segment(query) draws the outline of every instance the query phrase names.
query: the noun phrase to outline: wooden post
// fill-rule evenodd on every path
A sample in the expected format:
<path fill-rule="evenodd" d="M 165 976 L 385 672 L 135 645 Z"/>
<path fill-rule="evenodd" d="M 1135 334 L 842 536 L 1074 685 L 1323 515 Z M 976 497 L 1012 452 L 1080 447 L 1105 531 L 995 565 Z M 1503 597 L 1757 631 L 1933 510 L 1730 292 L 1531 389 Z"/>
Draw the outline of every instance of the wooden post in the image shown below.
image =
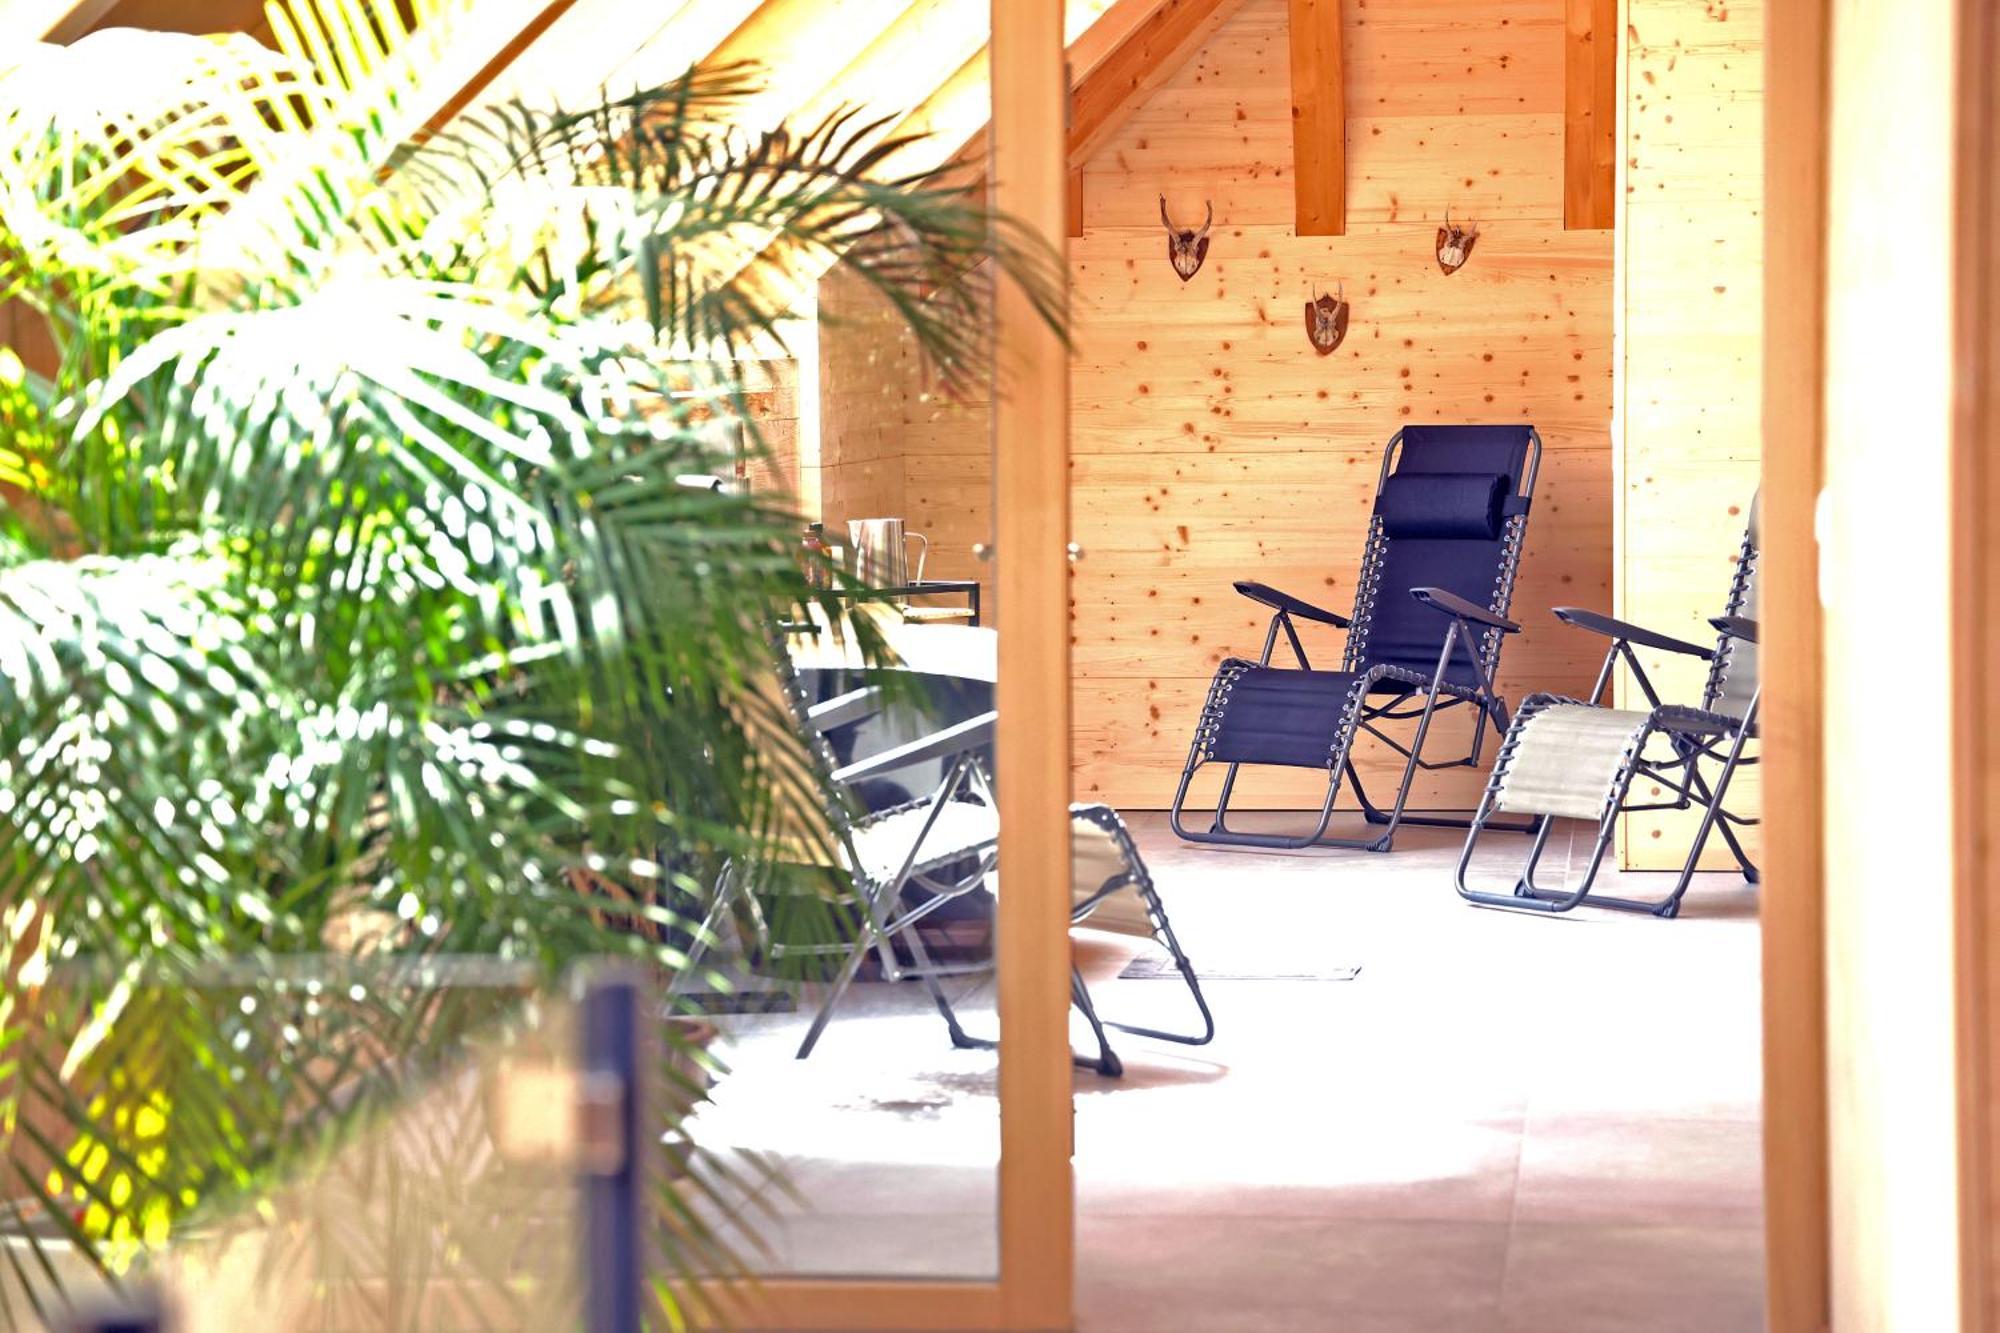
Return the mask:
<path fill-rule="evenodd" d="M 1618 0 L 1566 0 L 1564 163 L 1564 224 L 1567 229 L 1603 229 L 1615 226 Z"/>
<path fill-rule="evenodd" d="M 1822 481 L 1827 52 L 1827 0 L 1772 0 L 1766 38 L 1764 371 L 1761 593 L 1764 685 L 1762 718 L 1765 809 L 1783 814 L 1764 823 L 1762 900 L 1764 1063 L 1765 1171 L 1767 1327 L 1773 1330 L 1821 1330 L 1829 1321 L 1828 1148 L 1823 885 L 1822 617 L 1817 582 L 1813 509 Z"/>
<path fill-rule="evenodd" d="M 998 647 L 998 797 L 1001 815 L 998 972 L 1001 1043 L 1000 1270 L 1004 1317 L 1008 1328 L 1068 1329 L 1073 1295 L 1072 1072 L 1069 1038 L 1070 768 L 1068 414 L 1068 349 L 1017 284 L 1002 280 L 996 292 L 995 514 L 999 599 L 1006 616 Z M 1049 247 L 1066 282 L 1066 83 L 1062 0 L 992 0 L 993 170 L 994 204 Z"/>
<path fill-rule="evenodd" d="M 1965 610 L 1955 620 L 1952 665 L 1954 723 L 1964 742 L 1955 750 L 1957 937 L 1961 1328 L 1986 1331 L 2000 1328 L 2000 1272 L 1996 1272 L 1996 1245 L 2000 1245 L 2000 1022 L 2000 852 L 1995 839 L 2000 803 L 2000 615 L 2000 469 L 1993 456 L 2000 443 L 2000 331 L 2000 263 L 1991 244 L 1992 219 L 2000 203 L 2000 83 L 1990 63 L 2000 54 L 2000 19 L 1986 0 L 1959 0 L 1956 231 L 1959 275 L 1955 314 L 1960 376 L 1953 456 L 1955 602 Z"/>
<path fill-rule="evenodd" d="M 1289 33 L 1296 234 L 1301 235 L 1343 235 L 1345 219 L 1345 129 L 1340 0 L 1289 0 Z"/>

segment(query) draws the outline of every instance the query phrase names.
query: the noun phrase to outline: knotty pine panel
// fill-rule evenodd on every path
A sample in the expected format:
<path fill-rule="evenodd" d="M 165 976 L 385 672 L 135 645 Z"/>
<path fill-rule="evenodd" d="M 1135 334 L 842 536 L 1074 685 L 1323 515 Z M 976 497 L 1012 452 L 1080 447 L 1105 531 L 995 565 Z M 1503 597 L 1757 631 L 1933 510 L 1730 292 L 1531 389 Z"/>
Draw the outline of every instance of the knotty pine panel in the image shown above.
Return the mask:
<path fill-rule="evenodd" d="M 1229 585 L 1255 576 L 1347 612 L 1384 444 L 1400 425 L 1429 421 L 1531 421 L 1548 449 L 1513 609 L 1525 628 L 1502 655 L 1502 692 L 1587 691 L 1603 645 L 1549 617 L 1550 604 L 1610 607 L 1613 242 L 1610 234 L 1562 231 L 1562 0 L 1350 0 L 1343 10 L 1348 78 L 1348 235 L 1302 239 L 1292 234 L 1285 0 L 1251 0 L 1085 167 L 1085 236 L 1071 240 L 1076 355 L 1072 371 L 1073 527 L 1086 554 L 1072 583 L 1078 797 L 1144 808 L 1169 802 L 1209 679 L 1224 656 L 1257 654 L 1267 620 Z M 1163 191 L 1182 224 L 1199 223 L 1205 199 L 1217 207 L 1208 262 L 1184 285 L 1167 266 L 1156 208 Z M 1332 356 L 1318 357 L 1303 334 L 1303 302 L 1341 282 L 1353 306 L 1347 338 Z M 1279 770 L 1238 784 L 1245 806 L 1293 807 L 1319 799 L 1324 775 Z M 1435 266 L 1434 229 L 1446 206 L 1482 227 L 1470 264 L 1447 278 Z M 1483 774 L 1457 771 L 1419 778 L 1418 801 L 1462 806 L 1475 800 Z M 1316 665 L 1338 663 L 1343 637 L 1319 626 L 1304 635 Z M 1397 769 L 1374 755 L 1362 770 L 1385 783 Z"/>
<path fill-rule="evenodd" d="M 1562 0 L 1381 0 L 1349 0 L 1342 9 L 1350 116 L 1459 116 L 1562 111 L 1563 104 Z"/>
<path fill-rule="evenodd" d="M 1696 642 L 1714 641 L 1706 617 L 1720 613 L 1761 458 L 1762 196 L 1762 5 L 1728 0 L 1629 0 L 1620 201 L 1623 381 L 1616 500 L 1621 510 L 1617 593 L 1621 616 Z M 1679 866 L 1693 831 L 1692 815 L 1633 816 L 1624 832 L 1626 864 L 1655 869 Z M 1642 652 L 1642 660 L 1666 699 L 1695 701 L 1706 677 L 1705 663 Z M 1734 794 L 1733 807 L 1750 810 L 1757 796 L 1754 769 Z M 1718 869 L 1734 866 L 1726 851 L 1714 845 L 1704 863 Z"/>
<path fill-rule="evenodd" d="M 818 285 L 819 455 L 817 461 L 818 512 L 809 516 L 825 523 L 832 541 L 845 547 L 848 519 L 900 515 L 905 509 L 904 431 L 920 374 L 917 354 L 891 305 L 844 265 L 835 265 Z"/>
<path fill-rule="evenodd" d="M 1380 449 L 1368 453 L 1175 456 L 1164 476 L 1155 458 L 1124 455 L 1078 456 L 1073 471 L 1074 528 L 1088 553 L 1073 582 L 1073 643 L 1080 785 L 1087 773 L 1093 797 L 1138 808 L 1169 802 L 1208 680 L 1224 657 L 1257 655 L 1269 616 L 1232 590 L 1233 580 L 1254 576 L 1341 613 L 1351 610 Z M 1580 695 L 1589 688 L 1604 645 L 1550 616 L 1551 605 L 1609 606 L 1610 459 L 1604 447 L 1547 452 L 1513 602 L 1522 633 L 1511 638 L 1502 655 L 1499 687 L 1510 702 L 1541 689 Z M 1242 787 L 1244 801 L 1310 799 L 1317 787 L 1308 774 Z M 1345 636 L 1328 626 L 1301 626 L 1307 651 L 1316 666 L 1337 666 Z M 1417 794 L 1433 803 L 1464 794 L 1459 774 L 1421 776 Z M 1157 734 L 1143 754 L 1119 754 L 1118 738 Z M 1169 709 L 1161 718 L 1138 718 L 1134 700 Z M 1159 764 L 1161 746 L 1179 751 Z"/>
<path fill-rule="evenodd" d="M 848 518 L 904 516 L 907 531 L 924 534 L 929 543 L 924 572 L 928 578 L 980 578 L 984 614 L 990 624 L 997 612 L 990 567 L 973 556 L 974 545 L 992 541 L 991 506 L 992 415 L 989 389 L 980 383 L 946 393 L 904 323 L 882 297 L 844 266 L 836 266 L 819 282 L 819 464 L 804 479 L 803 492 L 820 496 L 817 514 L 827 523 L 831 540 L 846 546 Z"/>
<path fill-rule="evenodd" d="M 1563 0 L 1495 0 L 1475 6 L 1428 0 L 1344 5 L 1349 228 L 1388 222 L 1437 222 L 1448 205 L 1458 219 L 1559 218 L 1562 204 Z M 1085 228 L 1157 226 L 1162 192 L 1181 225 L 1198 225 L 1206 202 L 1213 202 L 1219 226 L 1289 225 L 1293 216 L 1286 0 L 1251 0 L 1085 165 Z"/>

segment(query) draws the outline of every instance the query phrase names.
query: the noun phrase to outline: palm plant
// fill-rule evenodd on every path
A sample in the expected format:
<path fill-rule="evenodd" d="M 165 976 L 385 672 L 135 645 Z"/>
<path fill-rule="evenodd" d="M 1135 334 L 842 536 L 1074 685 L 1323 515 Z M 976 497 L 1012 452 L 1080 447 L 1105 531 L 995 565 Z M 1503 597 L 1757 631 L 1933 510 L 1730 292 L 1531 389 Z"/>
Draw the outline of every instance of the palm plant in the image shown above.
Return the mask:
<path fill-rule="evenodd" d="M 727 122 L 755 69 L 704 69 L 582 109 L 489 107 L 448 137 L 413 135 L 406 110 L 468 7 L 459 0 L 270 0 L 274 50 L 247 39 L 116 32 L 0 57 L 0 308 L 48 337 L 39 359 L 0 348 L 0 975 L 0 1149 L 0 1230 L 62 1237 L 113 1269 L 255 1189 L 339 1113 L 450 1049 L 465 1027 L 438 1003 L 386 988 L 340 1020 L 292 994 L 267 1029 L 243 1023 L 289 958 L 349 949 L 380 959 L 498 958 L 544 976 L 580 957 L 624 951 L 675 967 L 679 897 L 699 894 L 726 857 L 754 865 L 781 832 L 810 829 L 822 795 L 790 716 L 760 688 L 772 622 L 813 595 L 795 561 L 795 519 L 782 500 L 678 486 L 758 442 L 740 368 L 778 345 L 798 286 L 840 253 L 900 310 L 948 384 L 980 372 L 982 272 L 1008 271 L 1057 319 L 1053 272 L 962 190 L 934 178 L 882 178 L 897 143 L 881 125 L 846 114 L 800 132 L 740 135 Z M 32 1286 L 37 1262 L 0 1248 L 0 1328 L 24 1316 L 5 1292 Z M 697 1226 L 686 1233 L 690 1266 L 717 1258 Z"/>

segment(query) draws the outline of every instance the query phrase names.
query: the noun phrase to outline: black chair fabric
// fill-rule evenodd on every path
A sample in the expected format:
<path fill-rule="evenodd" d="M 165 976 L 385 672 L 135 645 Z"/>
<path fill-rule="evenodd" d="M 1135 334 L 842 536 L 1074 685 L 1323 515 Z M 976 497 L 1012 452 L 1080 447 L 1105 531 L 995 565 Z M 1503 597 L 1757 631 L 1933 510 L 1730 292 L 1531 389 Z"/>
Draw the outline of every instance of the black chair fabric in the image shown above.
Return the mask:
<path fill-rule="evenodd" d="M 1460 424 L 1456 425 L 1409 425 L 1402 428 L 1402 443 L 1396 465 L 1396 475 L 1421 472 L 1500 473 L 1508 477 L 1511 491 L 1518 491 L 1530 450 L 1533 429 L 1527 425 Z"/>
<path fill-rule="evenodd" d="M 1235 678 L 1212 745 L 1213 757 L 1225 761 L 1326 769 L 1340 735 L 1345 701 L 1357 677 L 1352 673 L 1250 666 Z"/>
<path fill-rule="evenodd" d="M 1481 607 L 1491 606 L 1505 558 L 1504 517 L 1526 512 L 1528 500 L 1518 494 L 1533 438 L 1527 425 L 1431 425 L 1406 427 L 1382 496 L 1420 494 L 1425 486 L 1436 487 L 1422 506 L 1406 500 L 1412 510 L 1432 516 L 1427 524 L 1413 520 L 1399 537 L 1384 523 L 1386 541 L 1367 638 L 1357 666 L 1392 666 L 1430 676 L 1434 671 L 1450 620 L 1410 596 L 1412 587 L 1439 586 Z M 1485 536 L 1426 535 L 1467 526 L 1449 509 L 1478 501 L 1481 487 L 1500 486 L 1500 513 Z M 1477 672 L 1456 652 L 1445 674 L 1449 684 L 1476 687 Z M 1403 687 L 1385 682 L 1377 692 Z"/>
<path fill-rule="evenodd" d="M 1401 539 L 1389 541 L 1381 566 L 1377 598 L 1361 658 L 1361 666 L 1393 666 L 1420 673 L 1425 679 L 1433 675 L 1451 620 L 1411 597 L 1410 588 L 1441 587 L 1483 608 L 1491 604 L 1500 567 L 1501 542 L 1464 539 Z M 1477 685 L 1477 675 L 1462 653 L 1456 651 L 1445 676 L 1450 683 L 1471 687 Z"/>
<path fill-rule="evenodd" d="M 1499 535 L 1510 479 L 1503 473 L 1398 473 L 1386 478 L 1376 504 L 1376 515 L 1382 520 L 1384 535 L 1391 538 L 1448 538 L 1492 540 Z"/>

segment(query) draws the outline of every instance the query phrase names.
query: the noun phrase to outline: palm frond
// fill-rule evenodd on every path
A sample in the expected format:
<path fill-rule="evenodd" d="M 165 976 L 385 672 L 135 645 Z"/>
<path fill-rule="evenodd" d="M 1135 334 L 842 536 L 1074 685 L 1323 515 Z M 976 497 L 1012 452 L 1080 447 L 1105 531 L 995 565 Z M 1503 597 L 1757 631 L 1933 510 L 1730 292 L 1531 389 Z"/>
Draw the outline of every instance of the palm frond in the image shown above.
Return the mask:
<path fill-rule="evenodd" d="M 241 39 L 110 32 L 29 53 L 0 70 L 0 293 L 45 321 L 57 355 L 35 375 L 0 350 L 0 929 L 0 1137 L 39 1165 L 0 1187 L 0 1213 L 34 1242 L 0 1274 L 0 1328 L 25 1319 L 5 1292 L 45 1284 L 65 1240 L 111 1269 L 325 1165 L 420 1091 L 473 1029 L 440 1001 L 366 987 L 336 1016 L 297 971 L 357 961 L 424 968 L 465 956 L 516 961 L 543 985 L 574 959 L 617 952 L 672 970 L 724 863 L 765 884 L 787 854 L 828 866 L 826 775 L 770 681 L 773 625 L 815 598 L 797 566 L 788 500 L 689 490 L 676 477 L 727 470 L 739 431 L 760 448 L 737 359 L 776 346 L 803 287 L 838 256 L 883 294 L 952 385 L 984 373 L 988 283 L 1004 275 L 1059 324 L 1062 280 L 1054 259 L 945 178 L 889 175 L 901 142 L 853 112 L 754 137 L 730 128 L 730 108 L 759 86 L 754 68 L 706 69 L 575 112 L 513 105 L 473 115 L 454 136 L 413 143 L 413 100 L 472 7 L 460 0 L 272 0 L 275 50 Z M 684 1273 L 736 1272 L 741 1258 L 705 1224 L 756 1163 L 710 1163 L 662 1204 Z M 814 943 L 844 928 L 839 884 L 811 882 L 779 925 Z M 450 1136 L 420 1136 L 367 1170 L 442 1179 L 464 1165 Z M 342 1263 L 390 1261 L 368 1234 L 335 1228 L 315 1240 Z"/>

